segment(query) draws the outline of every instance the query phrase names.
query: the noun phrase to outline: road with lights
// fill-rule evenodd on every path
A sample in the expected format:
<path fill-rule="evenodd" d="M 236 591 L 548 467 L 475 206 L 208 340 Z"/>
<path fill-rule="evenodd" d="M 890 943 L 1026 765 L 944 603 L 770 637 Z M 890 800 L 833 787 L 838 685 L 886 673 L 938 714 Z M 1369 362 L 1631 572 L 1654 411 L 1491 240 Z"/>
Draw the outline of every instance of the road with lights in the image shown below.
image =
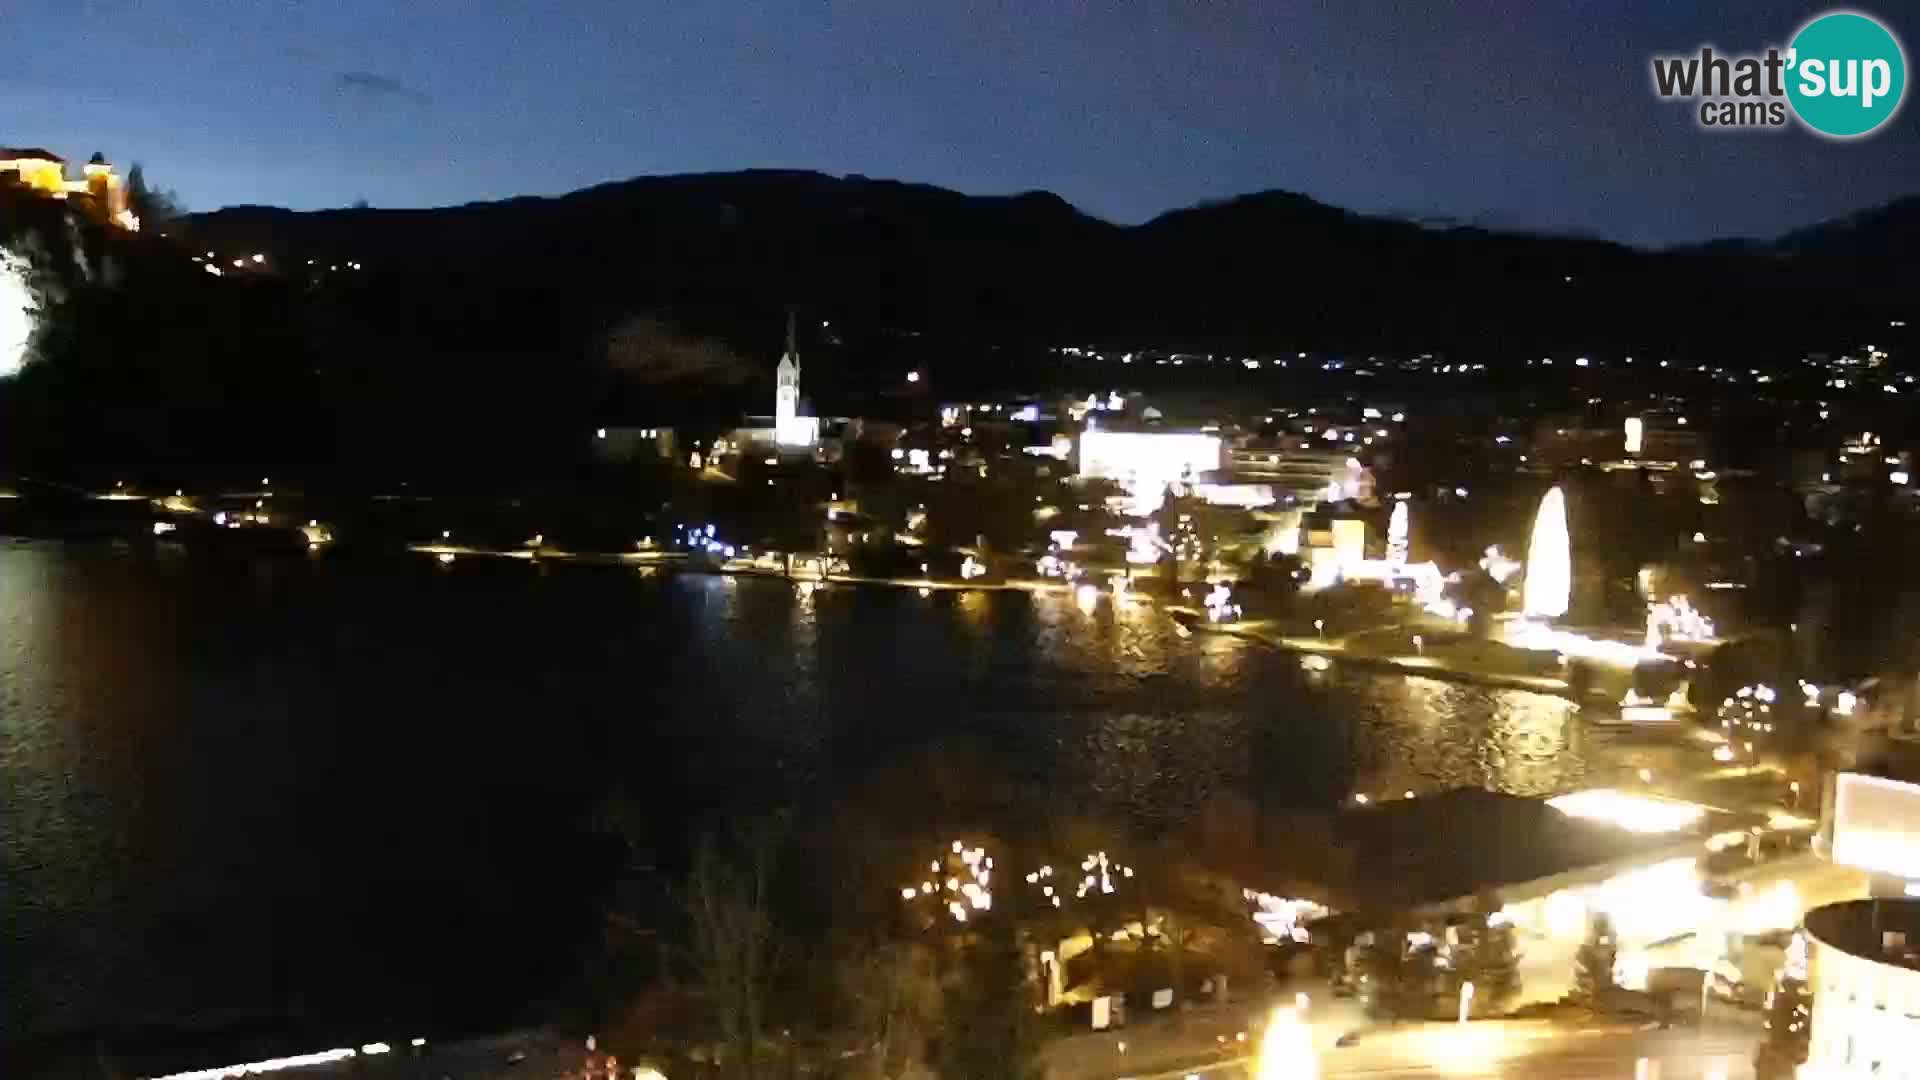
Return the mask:
<path fill-rule="evenodd" d="M 1540 1023 L 1478 1022 L 1464 1026 L 1435 1024 L 1374 1031 L 1349 1048 L 1333 1047 L 1333 1035 L 1323 1024 L 1311 1027 L 1310 1045 L 1288 1038 L 1265 1042 L 1259 1055 L 1164 1071 L 1116 1074 L 1125 1080 L 1316 1080 L 1339 1077 L 1399 1078 L 1404 1077 L 1509 1078 L 1523 1080 L 1750 1080 L 1758 1024 L 1717 1024 L 1704 1031 L 1694 1028 L 1643 1031 L 1618 1027 L 1571 1029 Z"/>

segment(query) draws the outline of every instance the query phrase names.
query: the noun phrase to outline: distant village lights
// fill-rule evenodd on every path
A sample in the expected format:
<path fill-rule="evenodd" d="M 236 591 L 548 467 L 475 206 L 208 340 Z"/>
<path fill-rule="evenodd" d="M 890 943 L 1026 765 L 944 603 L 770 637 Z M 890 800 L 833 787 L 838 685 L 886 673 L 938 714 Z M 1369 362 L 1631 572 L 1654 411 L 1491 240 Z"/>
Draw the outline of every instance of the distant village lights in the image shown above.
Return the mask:
<path fill-rule="evenodd" d="M 1667 641 L 1711 641 L 1717 637 L 1717 629 L 1713 621 L 1695 608 L 1687 596 L 1677 595 L 1664 602 L 1650 602 L 1648 606 L 1646 633 L 1646 649 L 1655 650 Z"/>

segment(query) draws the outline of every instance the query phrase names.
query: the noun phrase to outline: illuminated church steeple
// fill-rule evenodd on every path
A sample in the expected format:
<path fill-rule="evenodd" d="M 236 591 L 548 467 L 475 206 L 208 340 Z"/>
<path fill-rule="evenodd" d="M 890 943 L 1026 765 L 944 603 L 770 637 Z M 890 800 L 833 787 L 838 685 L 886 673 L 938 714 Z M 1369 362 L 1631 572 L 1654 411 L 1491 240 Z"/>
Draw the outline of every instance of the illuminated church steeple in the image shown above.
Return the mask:
<path fill-rule="evenodd" d="M 778 444 L 794 446 L 809 446 L 817 441 L 819 427 L 817 418 L 799 415 L 801 366 L 797 346 L 795 315 L 789 310 L 786 350 L 776 370 L 775 437 Z"/>
<path fill-rule="evenodd" d="M 800 362 L 797 350 L 795 316 L 790 310 L 787 323 L 786 349 L 776 371 L 776 397 L 775 410 L 776 428 L 786 430 L 798 416 L 800 371 Z"/>

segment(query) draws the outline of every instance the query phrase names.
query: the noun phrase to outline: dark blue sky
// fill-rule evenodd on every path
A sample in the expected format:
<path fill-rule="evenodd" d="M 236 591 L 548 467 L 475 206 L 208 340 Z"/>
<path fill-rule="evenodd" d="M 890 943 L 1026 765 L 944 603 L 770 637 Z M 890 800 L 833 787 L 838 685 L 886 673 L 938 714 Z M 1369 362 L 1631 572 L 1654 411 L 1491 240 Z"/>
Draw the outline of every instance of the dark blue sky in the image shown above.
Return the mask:
<path fill-rule="evenodd" d="M 1594 233 L 1642 244 L 1773 233 L 1920 191 L 1920 110 L 1910 105 L 1877 137 L 1842 145 L 1798 130 L 1716 135 L 1696 129 L 1687 107 L 1654 101 L 1646 69 L 1650 53 L 1692 51 L 1705 41 L 1735 52 L 1781 43 L 1820 5 L 1538 0 L 1123 3 L 699 0 L 693 2 L 252 0 L 133 3 L 66 0 L 0 9 L 8 61 L 0 70 L 0 144 L 41 144 L 76 160 L 99 148 L 121 164 L 136 158 L 195 210 L 248 201 L 315 208 L 366 198 L 376 206 L 417 206 L 565 190 L 635 174 L 779 166 L 920 180 L 979 194 L 1049 188 L 1091 213 L 1127 223 L 1203 199 L 1265 188 L 1297 189 L 1334 204 Z M 1912 4 L 1867 6 L 1911 43 L 1920 15 Z"/>

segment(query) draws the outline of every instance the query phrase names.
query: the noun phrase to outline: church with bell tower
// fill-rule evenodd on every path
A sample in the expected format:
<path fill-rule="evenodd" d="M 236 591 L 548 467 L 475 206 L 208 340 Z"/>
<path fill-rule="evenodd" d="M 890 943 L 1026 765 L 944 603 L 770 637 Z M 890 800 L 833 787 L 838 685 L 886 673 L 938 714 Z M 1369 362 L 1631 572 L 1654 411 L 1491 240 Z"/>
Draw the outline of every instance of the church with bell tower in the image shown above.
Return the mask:
<path fill-rule="evenodd" d="M 812 447 L 819 439 L 819 418 L 800 414 L 800 388 L 801 366 L 797 345 L 795 318 L 791 310 L 788 316 L 786 349 L 776 370 L 776 390 L 774 420 L 775 442 L 784 447 Z"/>

